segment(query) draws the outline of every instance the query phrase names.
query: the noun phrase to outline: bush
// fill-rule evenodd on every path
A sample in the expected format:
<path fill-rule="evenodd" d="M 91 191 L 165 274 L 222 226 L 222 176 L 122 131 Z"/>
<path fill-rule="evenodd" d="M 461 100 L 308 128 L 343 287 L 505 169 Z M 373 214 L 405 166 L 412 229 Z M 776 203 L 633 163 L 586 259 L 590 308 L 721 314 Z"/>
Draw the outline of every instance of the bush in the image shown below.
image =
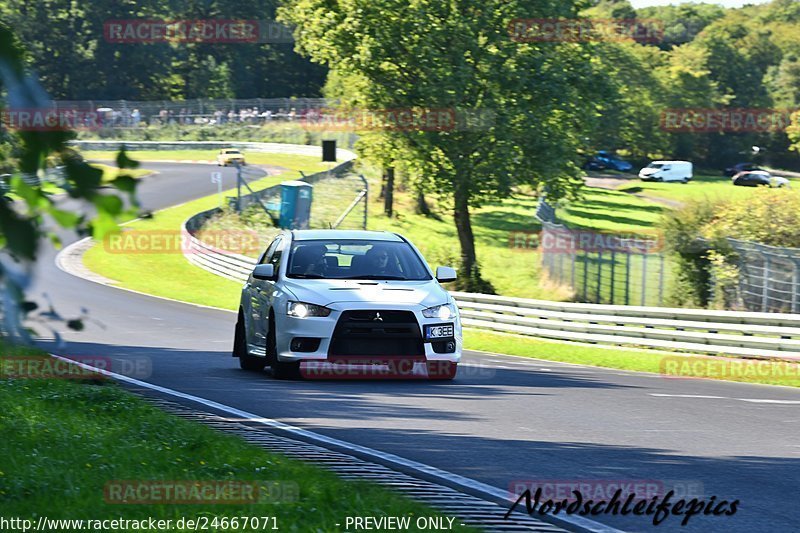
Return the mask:
<path fill-rule="evenodd" d="M 699 200 L 690 202 L 668 214 L 663 223 L 665 243 L 668 253 L 674 254 L 677 267 L 676 280 L 667 299 L 667 305 L 702 307 L 711 306 L 728 309 L 741 307 L 738 283 L 739 277 L 739 259 L 728 238 L 780 247 L 800 248 L 800 192 L 780 189 L 755 188 L 748 197 L 734 200 Z"/>
<path fill-rule="evenodd" d="M 711 276 L 709 259 L 707 255 L 708 248 L 702 243 L 703 231 L 714 219 L 715 214 L 722 204 L 718 201 L 706 201 L 692 201 L 680 208 L 670 212 L 665 216 L 663 224 L 665 247 L 667 253 L 673 255 L 676 271 L 674 282 L 665 299 L 666 305 L 682 307 L 707 307 L 711 297 Z"/>
<path fill-rule="evenodd" d="M 715 209 L 715 217 L 704 227 L 703 236 L 716 240 L 727 237 L 774 246 L 800 248 L 800 192 L 779 189 L 755 188 L 747 198 L 726 202 Z"/>

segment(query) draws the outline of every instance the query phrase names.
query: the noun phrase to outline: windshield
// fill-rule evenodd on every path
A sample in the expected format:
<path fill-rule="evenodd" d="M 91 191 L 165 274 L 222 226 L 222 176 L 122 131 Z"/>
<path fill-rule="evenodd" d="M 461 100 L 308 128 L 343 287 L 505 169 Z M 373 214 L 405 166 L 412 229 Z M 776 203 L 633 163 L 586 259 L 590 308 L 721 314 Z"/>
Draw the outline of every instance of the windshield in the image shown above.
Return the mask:
<path fill-rule="evenodd" d="M 646 168 L 658 169 L 662 168 L 664 165 L 661 163 L 652 163 Z"/>
<path fill-rule="evenodd" d="M 286 277 L 298 279 L 358 279 L 381 280 L 420 281 L 432 279 L 423 262 L 413 249 L 406 242 L 398 242 L 355 240 L 311 240 L 307 241 L 295 241 L 291 248 Z"/>

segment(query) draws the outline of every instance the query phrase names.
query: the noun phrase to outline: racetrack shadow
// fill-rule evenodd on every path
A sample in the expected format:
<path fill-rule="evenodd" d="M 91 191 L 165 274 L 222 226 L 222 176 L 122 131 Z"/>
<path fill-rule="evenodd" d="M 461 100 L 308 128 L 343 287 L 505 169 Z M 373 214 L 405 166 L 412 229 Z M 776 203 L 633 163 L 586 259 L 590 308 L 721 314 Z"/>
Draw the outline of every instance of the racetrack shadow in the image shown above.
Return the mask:
<path fill-rule="evenodd" d="M 457 406 L 459 402 L 469 402 L 479 397 L 487 401 L 502 398 L 517 399 L 521 402 L 571 389 L 611 389 L 619 387 L 594 377 L 519 369 L 500 368 L 477 361 L 462 365 L 455 380 L 450 382 L 438 382 L 425 379 L 303 380 L 282 381 L 274 379 L 268 369 L 261 372 L 242 371 L 229 351 L 197 351 L 71 342 L 67 350 L 59 350 L 53 343 L 41 342 L 40 346 L 49 351 L 73 358 L 88 357 L 87 365 L 97 358 L 108 359 L 108 368 L 133 378 L 208 398 L 217 395 L 217 401 L 241 401 L 244 409 L 262 404 L 280 404 L 280 412 L 289 416 L 312 415 L 318 419 L 340 419 L 344 412 L 350 420 L 370 420 L 376 417 L 397 417 L 409 419 L 477 420 L 477 415 Z M 444 397 L 454 404 L 445 409 L 435 408 L 430 400 Z"/>

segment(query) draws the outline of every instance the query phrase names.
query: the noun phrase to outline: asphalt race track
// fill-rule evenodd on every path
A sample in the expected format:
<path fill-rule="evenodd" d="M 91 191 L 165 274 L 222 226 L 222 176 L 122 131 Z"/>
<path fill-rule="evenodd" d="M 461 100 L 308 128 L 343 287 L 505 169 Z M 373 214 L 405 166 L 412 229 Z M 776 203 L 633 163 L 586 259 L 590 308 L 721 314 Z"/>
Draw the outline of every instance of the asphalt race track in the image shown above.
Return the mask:
<path fill-rule="evenodd" d="M 800 391 L 794 389 L 709 381 L 679 379 L 470 352 L 453 383 L 320 381 L 284 382 L 240 370 L 230 354 L 235 314 L 130 293 L 73 277 L 54 266 L 55 250 L 47 250 L 40 261 L 36 283 L 30 295 L 43 306 L 52 303 L 63 316 L 78 316 L 85 307 L 91 317 L 82 333 L 55 326 L 69 343 L 63 348 L 43 339 L 43 347 L 66 356 L 103 356 L 143 362 L 153 371 L 135 377 L 350 442 L 385 451 L 502 488 L 520 480 L 654 482 L 700 492 L 705 499 L 740 500 L 738 513 L 731 517 L 696 516 L 682 529 L 679 517 L 669 517 L 656 529 L 648 517 L 592 517 L 597 521 L 631 531 L 790 531 L 800 523 L 800 509 L 795 496 L 800 475 Z M 146 208 L 155 210 L 217 192 L 208 174 L 219 169 L 208 165 L 149 163 L 159 174 L 142 180 L 139 197 Z M 235 169 L 223 169 L 225 189 L 235 185 Z"/>

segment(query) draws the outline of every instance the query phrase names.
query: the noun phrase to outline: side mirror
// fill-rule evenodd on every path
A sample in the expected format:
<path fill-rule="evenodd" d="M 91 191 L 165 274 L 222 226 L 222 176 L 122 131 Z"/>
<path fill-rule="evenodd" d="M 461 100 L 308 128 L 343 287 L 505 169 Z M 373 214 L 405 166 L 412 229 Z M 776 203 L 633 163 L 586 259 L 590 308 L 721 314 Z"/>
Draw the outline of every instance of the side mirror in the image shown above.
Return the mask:
<path fill-rule="evenodd" d="M 443 283 L 455 281 L 457 279 L 457 275 L 456 270 L 450 267 L 445 267 L 441 266 L 436 268 L 436 278 L 439 282 Z"/>
<path fill-rule="evenodd" d="M 258 264 L 254 269 L 252 274 L 255 279 L 262 280 L 270 280 L 274 278 L 275 270 L 273 264 Z"/>

